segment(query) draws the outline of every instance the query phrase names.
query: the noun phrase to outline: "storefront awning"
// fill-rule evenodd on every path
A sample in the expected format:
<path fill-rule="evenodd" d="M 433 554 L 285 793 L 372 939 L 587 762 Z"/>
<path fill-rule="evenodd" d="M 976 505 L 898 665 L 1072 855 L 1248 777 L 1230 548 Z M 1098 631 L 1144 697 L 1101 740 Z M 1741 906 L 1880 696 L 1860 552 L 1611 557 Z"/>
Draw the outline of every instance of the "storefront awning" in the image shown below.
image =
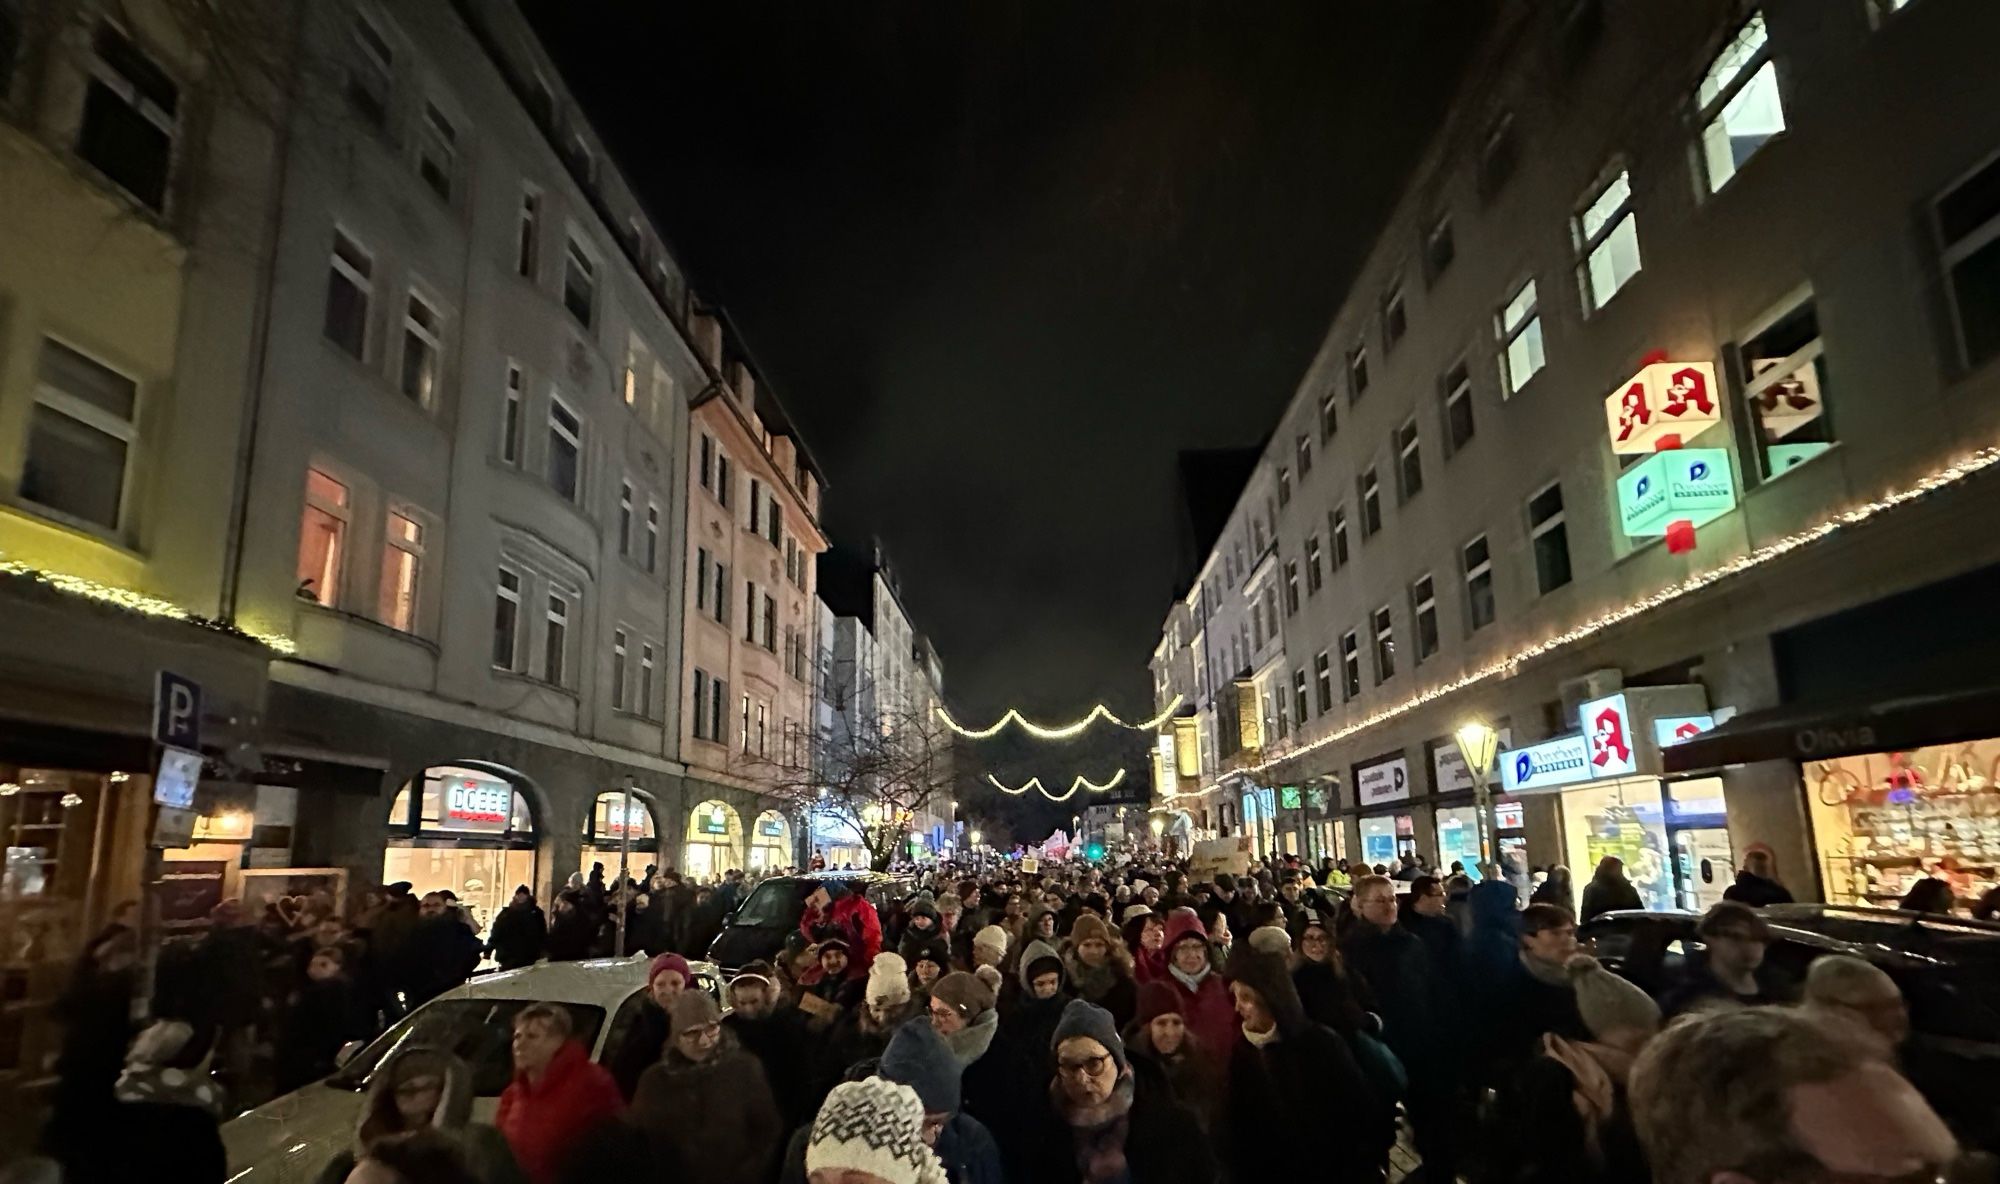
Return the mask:
<path fill-rule="evenodd" d="M 1743 714 L 1701 735 L 1662 750 L 1663 764 L 1668 773 L 1690 773 L 1764 760 L 1823 760 L 1846 755 L 1908 750 L 1928 745 L 1956 743 L 2000 735 L 2000 685 L 1858 703 L 1802 704 Z"/>

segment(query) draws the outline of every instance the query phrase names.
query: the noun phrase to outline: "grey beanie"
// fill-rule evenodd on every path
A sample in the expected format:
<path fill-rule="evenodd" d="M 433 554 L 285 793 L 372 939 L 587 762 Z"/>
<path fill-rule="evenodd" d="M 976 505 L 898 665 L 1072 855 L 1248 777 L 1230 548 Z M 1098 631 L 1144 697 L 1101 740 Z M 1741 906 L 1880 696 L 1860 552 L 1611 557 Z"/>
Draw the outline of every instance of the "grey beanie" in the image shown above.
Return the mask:
<path fill-rule="evenodd" d="M 1051 1049 L 1058 1047 L 1063 1041 L 1075 1037 L 1088 1037 L 1105 1047 L 1122 1073 L 1128 1066 L 1127 1056 L 1111 1013 L 1105 1009 L 1082 999 L 1073 999 L 1066 1005 L 1055 1029 L 1051 1042 Z"/>
<path fill-rule="evenodd" d="M 1663 1021 L 1660 1007 L 1643 989 L 1611 972 L 1593 957 L 1579 954 L 1570 958 L 1565 966 L 1575 994 L 1579 1014 L 1592 1034 L 1600 1040 L 1615 1032 L 1626 1028 L 1655 1034 Z"/>
<path fill-rule="evenodd" d="M 881 1057 L 876 1070 L 881 1077 L 910 1086 L 915 1090 L 929 1113 L 955 1114 L 960 1109 L 962 1068 L 942 1036 L 937 1033 L 927 1016 L 918 1016 L 897 1028 Z"/>

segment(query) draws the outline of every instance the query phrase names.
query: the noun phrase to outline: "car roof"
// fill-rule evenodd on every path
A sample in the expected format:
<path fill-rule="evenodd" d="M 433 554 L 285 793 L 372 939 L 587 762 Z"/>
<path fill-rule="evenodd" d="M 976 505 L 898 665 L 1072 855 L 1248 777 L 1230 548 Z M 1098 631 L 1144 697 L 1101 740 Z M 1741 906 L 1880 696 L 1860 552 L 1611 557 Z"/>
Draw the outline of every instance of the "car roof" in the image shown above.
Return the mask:
<path fill-rule="evenodd" d="M 1874 958 L 1890 957 L 1956 964 L 2000 964 L 2000 924 L 1948 916 L 1896 910 L 1817 904 L 1773 905 L 1761 910 L 1776 936 L 1807 945 Z M 1599 927 L 1600 922 L 1685 925 L 1691 931 L 1702 916 L 1687 910 L 1620 910 L 1595 917 L 1585 928 Z"/>
<path fill-rule="evenodd" d="M 846 881 L 863 881 L 870 884 L 913 880 L 912 876 L 869 870 L 831 871 L 771 877 L 759 883 L 778 882 L 814 882 L 827 880 Z"/>
<path fill-rule="evenodd" d="M 650 956 L 640 953 L 623 959 L 609 958 L 541 963 L 520 969 L 478 976 L 440 998 L 495 999 L 523 999 L 598 1006 L 610 1011 L 646 985 Z M 690 960 L 690 969 L 698 976 L 707 975 L 711 981 L 720 982 L 720 976 L 714 963 Z"/>

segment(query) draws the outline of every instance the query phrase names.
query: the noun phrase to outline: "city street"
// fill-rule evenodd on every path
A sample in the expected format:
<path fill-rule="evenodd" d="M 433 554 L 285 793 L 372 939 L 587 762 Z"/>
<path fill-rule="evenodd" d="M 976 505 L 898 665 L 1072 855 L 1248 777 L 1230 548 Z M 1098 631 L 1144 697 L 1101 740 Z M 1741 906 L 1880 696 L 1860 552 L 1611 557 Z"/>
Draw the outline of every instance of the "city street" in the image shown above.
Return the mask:
<path fill-rule="evenodd" d="M 2000 555 L 2000 14 L 1991 0 L 1470 0 L 722 5 L 494 0 L 0 0 L 0 1183 L 530 1184 L 659 1179 L 711 1184 L 1384 1184 L 2000 1184 L 2000 631 L 1985 627 Z"/>

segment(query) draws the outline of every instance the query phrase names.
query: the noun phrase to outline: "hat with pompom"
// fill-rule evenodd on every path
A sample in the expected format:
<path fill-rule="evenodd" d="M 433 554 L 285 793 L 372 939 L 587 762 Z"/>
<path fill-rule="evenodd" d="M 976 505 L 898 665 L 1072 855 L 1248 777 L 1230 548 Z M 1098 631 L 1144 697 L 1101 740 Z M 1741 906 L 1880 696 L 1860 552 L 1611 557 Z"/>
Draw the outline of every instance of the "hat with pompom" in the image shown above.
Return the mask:
<path fill-rule="evenodd" d="M 910 1000 L 911 992 L 908 976 L 909 968 L 904 958 L 895 952 L 883 951 L 876 956 L 868 971 L 864 995 L 866 1002 L 872 1005 L 880 1003 L 899 1004 Z"/>

